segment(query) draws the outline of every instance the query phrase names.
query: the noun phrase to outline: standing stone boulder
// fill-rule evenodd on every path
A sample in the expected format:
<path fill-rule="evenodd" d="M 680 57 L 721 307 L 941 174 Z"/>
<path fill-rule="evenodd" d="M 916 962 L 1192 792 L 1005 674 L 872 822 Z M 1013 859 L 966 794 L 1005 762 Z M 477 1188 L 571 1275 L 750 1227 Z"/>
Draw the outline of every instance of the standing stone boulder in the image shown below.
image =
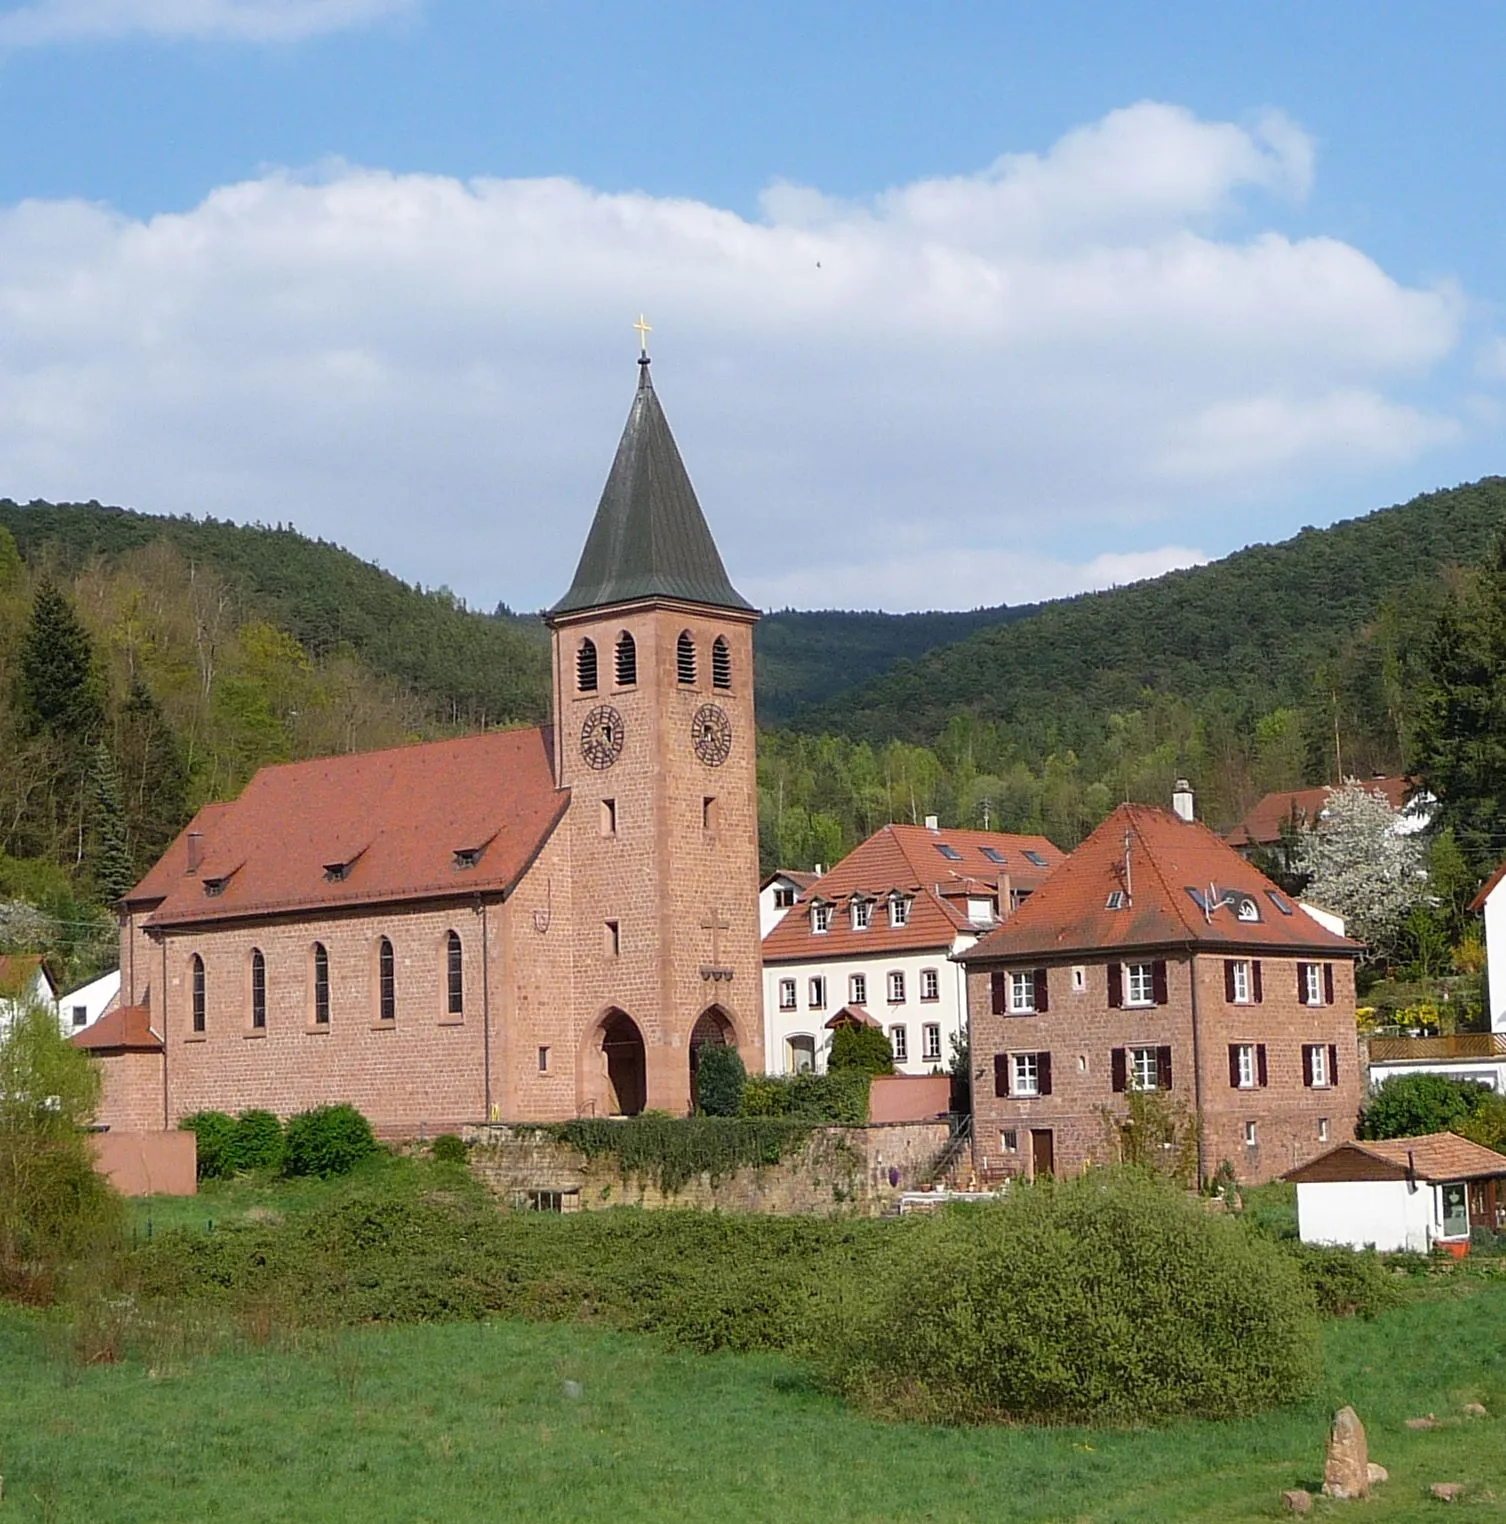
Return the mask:
<path fill-rule="evenodd" d="M 1335 1415 L 1328 1444 L 1323 1489 L 1324 1495 L 1339 1500 L 1357 1500 L 1369 1497 L 1370 1483 L 1367 1440 L 1363 1425 L 1352 1407 L 1346 1406 Z"/>

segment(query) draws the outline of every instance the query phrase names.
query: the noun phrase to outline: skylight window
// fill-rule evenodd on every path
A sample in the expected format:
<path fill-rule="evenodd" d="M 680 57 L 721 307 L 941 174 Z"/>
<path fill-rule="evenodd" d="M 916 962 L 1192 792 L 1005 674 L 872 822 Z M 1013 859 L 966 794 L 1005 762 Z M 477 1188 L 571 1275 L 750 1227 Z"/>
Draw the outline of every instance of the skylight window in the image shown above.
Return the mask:
<path fill-rule="evenodd" d="M 1109 892 L 1105 904 L 1105 908 L 1112 911 L 1123 909 L 1125 902 L 1125 896 L 1123 891 L 1115 889 Z"/>
<path fill-rule="evenodd" d="M 997 848 L 989 846 L 985 846 L 980 849 L 983 856 L 993 863 L 1004 866 L 1007 862 L 1005 854 Z"/>
<path fill-rule="evenodd" d="M 1024 855 L 1028 861 L 1037 866 L 1045 868 L 1048 864 L 1044 856 L 1038 852 L 1033 850 L 1025 850 Z"/>
<path fill-rule="evenodd" d="M 936 849 L 944 858 L 950 861 L 962 861 L 962 854 L 954 847 L 945 843 L 935 843 Z"/>
<path fill-rule="evenodd" d="M 1285 897 L 1274 889 L 1268 889 L 1266 893 L 1271 902 L 1280 913 L 1285 916 L 1292 916 L 1294 912 L 1292 907 Z"/>
<path fill-rule="evenodd" d="M 1187 894 L 1206 916 L 1208 909 L 1208 902 L 1204 892 L 1193 886 L 1184 886 Z"/>

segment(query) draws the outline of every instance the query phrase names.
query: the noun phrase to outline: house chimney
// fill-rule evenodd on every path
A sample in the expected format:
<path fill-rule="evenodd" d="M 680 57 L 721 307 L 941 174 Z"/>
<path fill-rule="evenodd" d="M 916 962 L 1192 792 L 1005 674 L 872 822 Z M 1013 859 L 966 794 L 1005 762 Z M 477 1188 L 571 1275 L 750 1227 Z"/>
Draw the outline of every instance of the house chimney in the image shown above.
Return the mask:
<path fill-rule="evenodd" d="M 187 872 L 191 874 L 197 873 L 202 865 L 203 857 L 203 834 L 198 831 L 189 831 L 187 839 Z"/>
<path fill-rule="evenodd" d="M 933 814 L 925 816 L 925 827 L 930 831 L 935 832 L 939 830 L 939 817 Z"/>
<path fill-rule="evenodd" d="M 1175 814 L 1183 821 L 1190 823 L 1195 820 L 1195 796 L 1191 784 L 1185 779 L 1177 779 L 1172 794 L 1172 807 Z"/>

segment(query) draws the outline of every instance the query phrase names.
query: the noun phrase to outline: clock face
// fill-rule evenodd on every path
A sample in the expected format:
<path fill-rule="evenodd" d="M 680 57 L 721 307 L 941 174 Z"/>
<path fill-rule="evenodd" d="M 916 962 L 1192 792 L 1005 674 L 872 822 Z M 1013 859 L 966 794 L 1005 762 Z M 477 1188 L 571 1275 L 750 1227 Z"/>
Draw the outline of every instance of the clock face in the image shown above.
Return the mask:
<path fill-rule="evenodd" d="M 602 705 L 591 709 L 583 724 L 580 744 L 583 758 L 592 769 L 602 770 L 611 766 L 621 754 L 625 738 L 625 728 L 621 715 L 610 705 Z"/>
<path fill-rule="evenodd" d="M 708 704 L 697 709 L 692 722 L 692 737 L 695 753 L 702 762 L 709 766 L 718 766 L 727 760 L 732 744 L 732 726 L 726 713 L 718 705 Z"/>

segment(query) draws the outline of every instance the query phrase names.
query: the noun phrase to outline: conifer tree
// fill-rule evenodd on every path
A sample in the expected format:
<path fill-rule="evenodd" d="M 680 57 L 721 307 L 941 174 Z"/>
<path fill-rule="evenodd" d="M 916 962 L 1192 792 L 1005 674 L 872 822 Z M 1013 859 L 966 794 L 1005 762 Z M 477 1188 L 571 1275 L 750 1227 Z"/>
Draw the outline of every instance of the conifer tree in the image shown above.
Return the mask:
<path fill-rule="evenodd" d="M 103 685 L 95 661 L 89 636 L 67 597 L 49 580 L 44 580 L 37 589 L 21 652 L 19 667 L 21 711 L 35 733 L 45 733 L 83 749 L 99 736 L 104 720 Z"/>
<path fill-rule="evenodd" d="M 124 896 L 133 885 L 136 877 L 131 853 L 119 774 L 109 749 L 101 740 L 91 747 L 88 810 L 89 822 L 86 864 L 97 893 L 108 902 Z"/>
<path fill-rule="evenodd" d="M 182 828 L 188 817 L 188 776 L 181 744 L 157 701 L 139 676 L 135 676 L 118 716 L 116 756 L 119 764 L 135 874 L 144 875 Z"/>

